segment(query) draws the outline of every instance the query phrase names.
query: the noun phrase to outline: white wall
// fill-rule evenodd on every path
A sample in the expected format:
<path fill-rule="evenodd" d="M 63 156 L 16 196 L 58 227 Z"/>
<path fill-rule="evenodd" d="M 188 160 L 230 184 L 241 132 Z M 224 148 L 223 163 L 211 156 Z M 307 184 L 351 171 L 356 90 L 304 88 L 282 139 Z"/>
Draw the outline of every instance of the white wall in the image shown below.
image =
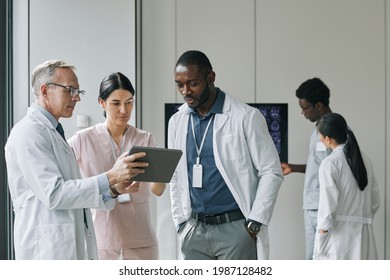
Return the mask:
<path fill-rule="evenodd" d="M 88 115 L 91 125 L 104 121 L 102 110 L 98 103 L 98 97 L 100 82 L 109 73 L 119 71 L 126 75 L 135 85 L 135 0 L 119 0 L 108 1 L 100 0 L 35 0 L 31 1 L 19 0 L 14 0 L 14 17 L 15 29 L 14 54 L 15 60 L 14 79 L 16 113 L 15 120 L 19 120 L 25 114 L 26 106 L 35 101 L 31 88 L 30 76 L 33 69 L 42 62 L 48 59 L 61 59 L 76 66 L 76 73 L 79 79 L 80 88 L 85 90 L 86 94 L 77 105 L 72 118 L 60 120 L 63 125 L 68 138 L 78 130 L 76 126 L 76 116 L 80 114 Z M 130 123 L 134 124 L 136 115 L 134 110 Z"/>
<path fill-rule="evenodd" d="M 390 224 L 385 222 L 385 217 L 390 217 L 390 209 L 385 210 L 385 202 L 390 200 L 390 191 L 386 192 L 390 170 L 389 123 L 385 119 L 390 106 L 387 83 L 390 79 L 387 69 L 390 62 L 387 52 L 390 25 L 389 0 L 195 0 L 142 0 L 142 66 L 140 91 L 136 95 L 142 95 L 142 104 L 137 104 L 141 110 L 142 128 L 151 132 L 155 135 L 160 145 L 164 145 L 164 103 L 183 101 L 176 91 L 173 76 L 173 68 L 178 57 L 187 49 L 201 49 L 208 55 L 216 72 L 216 85 L 245 102 L 287 102 L 289 106 L 289 158 L 291 162 L 304 163 L 307 157 L 308 137 L 314 126 L 301 116 L 295 92 L 300 83 L 309 78 L 319 75 L 331 88 L 331 109 L 344 115 L 356 134 L 361 146 L 372 158 L 383 197 L 382 206 L 374 221 L 378 248 L 382 258 L 387 249 L 387 259 L 390 259 Z M 98 87 L 103 76 L 113 71 L 121 71 L 135 81 L 134 30 L 134 1 L 118 0 L 113 1 L 73 0 L 30 0 L 30 11 L 24 0 L 14 0 L 15 80 L 15 119 L 22 117 L 29 103 L 34 100 L 29 94 L 29 75 L 37 63 L 52 57 L 65 59 L 76 65 L 81 87 L 87 91 L 85 98 L 78 104 L 75 114 L 88 114 L 91 118 L 91 125 L 103 120 L 97 101 Z M 270 227 L 271 259 L 304 259 L 304 249 L 302 205 L 303 174 L 288 175 L 281 188 Z M 169 191 L 155 201 L 158 237 L 160 241 L 160 254 L 163 259 L 175 259 L 178 251 L 176 236 L 170 212 Z M 77 130 L 74 118 L 63 123 L 69 137 Z"/>

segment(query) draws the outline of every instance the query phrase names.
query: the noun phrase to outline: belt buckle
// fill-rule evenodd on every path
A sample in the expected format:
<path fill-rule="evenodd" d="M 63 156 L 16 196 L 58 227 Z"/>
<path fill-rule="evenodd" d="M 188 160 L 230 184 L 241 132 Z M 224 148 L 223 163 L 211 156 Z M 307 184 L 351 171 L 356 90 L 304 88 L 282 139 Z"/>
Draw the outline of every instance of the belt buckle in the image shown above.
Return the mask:
<path fill-rule="evenodd" d="M 211 222 L 210 224 L 210 220 L 213 220 L 211 219 L 215 216 L 214 215 L 210 215 L 204 214 L 203 217 L 203 221 L 205 224 L 209 224 L 210 225 L 214 223 Z"/>
<path fill-rule="evenodd" d="M 221 224 L 223 223 L 223 220 L 221 219 L 221 215 L 206 215 L 204 216 L 205 222 L 205 223 L 210 225 Z M 214 223 L 213 221 L 214 219 Z M 215 221 L 216 219 L 216 223 Z"/>
<path fill-rule="evenodd" d="M 203 216 L 203 221 L 205 224 L 209 224 L 208 220 L 210 219 L 208 218 L 212 216 L 205 214 Z"/>

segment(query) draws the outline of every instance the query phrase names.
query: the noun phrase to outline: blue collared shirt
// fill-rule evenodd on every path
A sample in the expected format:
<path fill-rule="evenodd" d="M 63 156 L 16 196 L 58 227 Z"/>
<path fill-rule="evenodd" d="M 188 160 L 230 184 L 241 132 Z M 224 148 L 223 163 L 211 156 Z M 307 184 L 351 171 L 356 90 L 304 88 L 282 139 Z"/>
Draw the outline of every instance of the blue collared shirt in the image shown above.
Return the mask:
<path fill-rule="evenodd" d="M 211 120 L 213 115 L 222 113 L 225 98 L 225 94 L 217 87 L 217 99 L 208 114 L 203 117 L 197 113 L 195 109 L 189 107 L 188 112 L 190 114 L 187 136 L 187 145 L 186 143 L 188 176 L 192 209 L 195 213 L 216 214 L 228 212 L 239 208 L 229 189 L 216 166 L 213 150 L 213 130 L 214 118 Z M 203 169 L 203 173 L 202 188 L 194 188 L 192 185 L 193 167 L 196 162 L 197 155 L 197 151 L 193 134 L 191 118 L 193 120 L 195 136 L 199 148 L 207 126 L 210 120 L 211 122 L 205 138 L 204 144 L 200 154 L 200 163 Z"/>

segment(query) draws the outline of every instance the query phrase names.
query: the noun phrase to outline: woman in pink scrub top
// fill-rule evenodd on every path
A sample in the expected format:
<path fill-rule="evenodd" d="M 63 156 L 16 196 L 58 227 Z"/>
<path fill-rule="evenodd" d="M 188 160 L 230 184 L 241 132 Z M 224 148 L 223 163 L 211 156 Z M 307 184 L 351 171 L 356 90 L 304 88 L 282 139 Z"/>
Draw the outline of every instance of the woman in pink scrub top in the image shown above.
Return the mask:
<path fill-rule="evenodd" d="M 103 110 L 107 121 L 79 131 L 68 141 L 73 149 L 80 169 L 86 177 L 97 175 L 110 169 L 120 155 L 130 150 L 131 146 L 147 146 L 156 147 L 156 141 L 152 134 L 134 127 L 128 124 L 132 112 L 135 92 L 130 80 L 120 72 L 108 74 L 101 82 L 98 101 Z M 121 195 L 116 198 L 116 204 L 113 210 L 109 211 L 92 209 L 92 211 L 100 259 L 158 259 L 158 247 L 157 240 L 151 220 L 150 190 L 159 197 L 164 192 L 166 185 L 162 183 L 133 182 L 130 187 L 134 190 L 128 195 Z"/>

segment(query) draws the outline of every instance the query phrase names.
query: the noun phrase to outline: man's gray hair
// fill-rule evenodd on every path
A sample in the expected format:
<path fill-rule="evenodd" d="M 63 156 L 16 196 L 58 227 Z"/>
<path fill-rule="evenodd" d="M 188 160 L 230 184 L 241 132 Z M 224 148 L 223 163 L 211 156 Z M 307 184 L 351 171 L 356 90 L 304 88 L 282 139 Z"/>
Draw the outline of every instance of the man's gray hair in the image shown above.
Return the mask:
<path fill-rule="evenodd" d="M 52 59 L 53 60 L 48 60 L 38 65 L 33 71 L 31 76 L 31 80 L 32 88 L 36 97 L 38 95 L 40 91 L 40 86 L 43 84 L 47 83 L 52 82 L 51 79 L 54 74 L 56 69 L 59 68 L 68 68 L 74 70 L 76 69 L 75 66 L 69 64 L 65 62 L 60 60 L 56 60 Z"/>

